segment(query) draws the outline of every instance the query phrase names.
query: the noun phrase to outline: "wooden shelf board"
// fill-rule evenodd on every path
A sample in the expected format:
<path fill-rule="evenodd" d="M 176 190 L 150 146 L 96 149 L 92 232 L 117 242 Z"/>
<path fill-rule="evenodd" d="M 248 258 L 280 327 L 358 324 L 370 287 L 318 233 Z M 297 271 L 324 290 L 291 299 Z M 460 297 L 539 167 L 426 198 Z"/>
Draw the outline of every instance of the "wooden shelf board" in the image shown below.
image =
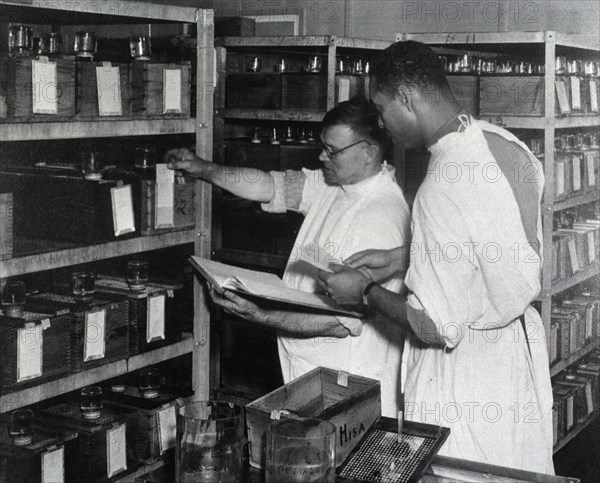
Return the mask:
<path fill-rule="evenodd" d="M 572 354 L 565 360 L 560 361 L 550 369 L 551 377 L 555 376 L 561 372 L 581 358 L 589 353 L 599 346 L 599 339 L 596 340 Z"/>
<path fill-rule="evenodd" d="M 365 49 L 372 50 L 382 50 L 391 45 L 391 42 L 378 40 L 331 36 L 274 36 L 240 37 L 220 37 L 216 39 L 215 45 L 222 47 L 267 47 L 271 48 L 282 47 L 326 47 L 333 45 L 343 48 Z"/>
<path fill-rule="evenodd" d="M 173 462 L 174 461 L 168 461 L 163 458 L 151 463 L 143 464 L 134 472 L 129 474 L 121 478 L 118 478 L 113 482 L 118 483 L 135 483 L 139 477 L 156 470 L 161 468 Z"/>
<path fill-rule="evenodd" d="M 514 116 L 487 114 L 481 114 L 480 119 L 503 127 L 515 129 L 544 129 L 553 126 L 560 129 L 567 128 L 578 128 L 600 126 L 600 116 L 596 115 L 591 115 L 573 116 L 554 118 L 548 118 L 536 116 Z"/>
<path fill-rule="evenodd" d="M 558 211 L 571 208 L 596 201 L 600 201 L 600 192 L 596 191 L 595 192 L 591 192 L 581 195 L 572 197 L 567 199 L 563 201 L 556 202 L 554 205 L 554 211 Z"/>
<path fill-rule="evenodd" d="M 571 441 L 592 423 L 597 418 L 600 413 L 598 411 L 594 411 L 583 423 L 579 424 L 569 433 L 561 440 L 557 444 L 553 449 L 553 453 L 555 454 L 559 451 Z"/>
<path fill-rule="evenodd" d="M 192 118 L 181 119 L 113 118 L 102 120 L 96 118 L 92 120 L 71 120 L 56 122 L 42 122 L 28 121 L 4 122 L 0 123 L 0 138 L 4 141 L 19 141 L 59 139 L 140 136 L 147 135 L 182 134 L 195 134 L 196 119 Z"/>
<path fill-rule="evenodd" d="M 103 2 L 53 1 L 11 0 L 1 0 L 0 5 L 23 7 L 83 14 L 90 17 L 107 16 L 129 17 L 132 23 L 141 19 L 151 19 L 176 22 L 196 22 L 197 8 L 170 6 L 138 1 L 124 1 L 114 0 Z"/>
<path fill-rule="evenodd" d="M 0 397 L 0 413 L 9 411 L 26 406 L 90 385 L 134 371 L 146 366 L 170 359 L 192 352 L 193 348 L 193 338 L 187 334 L 182 341 L 147 353 L 137 355 L 78 373 L 69 375 L 59 379 L 48 382 L 10 394 L 5 395 Z"/>
<path fill-rule="evenodd" d="M 96 245 L 86 246 L 24 256 L 0 261 L 0 279 L 20 275 L 76 265 L 92 261 L 102 260 L 117 257 L 190 243 L 194 242 L 194 230 L 182 230 L 156 235 L 133 238 Z"/>
<path fill-rule="evenodd" d="M 436 33 L 396 33 L 396 40 L 414 40 L 429 44 L 443 45 L 447 46 L 458 45 L 463 45 L 468 46 L 472 49 L 475 44 L 541 44 L 545 42 L 545 36 L 551 32 L 537 31 L 539 32 L 458 32 Z M 559 33 L 561 32 L 552 32 L 556 45 L 598 51 L 600 48 L 598 37 L 594 35 Z"/>
<path fill-rule="evenodd" d="M 570 277 L 553 283 L 551 293 L 553 295 L 557 294 L 574 286 L 600 273 L 600 263 L 596 263 L 579 271 L 575 274 Z"/>
<path fill-rule="evenodd" d="M 248 119 L 260 121 L 293 121 L 316 122 L 321 122 L 324 116 L 326 111 L 306 110 L 274 110 L 262 109 L 240 108 L 224 108 L 216 110 L 215 114 L 223 118 L 244 119 Z"/>

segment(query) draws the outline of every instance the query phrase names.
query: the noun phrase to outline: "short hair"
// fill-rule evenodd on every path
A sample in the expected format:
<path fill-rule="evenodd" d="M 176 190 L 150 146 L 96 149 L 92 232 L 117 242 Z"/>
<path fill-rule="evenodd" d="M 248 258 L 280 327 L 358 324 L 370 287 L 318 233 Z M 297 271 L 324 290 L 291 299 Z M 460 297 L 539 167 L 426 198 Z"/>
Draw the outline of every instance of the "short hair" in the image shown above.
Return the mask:
<path fill-rule="evenodd" d="M 391 143 L 390 139 L 383 128 L 379 126 L 379 114 L 373 104 L 368 101 L 365 97 L 359 95 L 348 101 L 341 102 L 335 107 L 326 113 L 322 122 L 322 130 L 338 125 L 344 125 L 349 126 L 356 135 L 380 147 L 383 153 Z"/>
<path fill-rule="evenodd" d="M 385 92 L 389 95 L 394 95 L 398 87 L 403 86 L 411 88 L 444 90 L 449 88 L 446 77 L 445 70 L 438 54 L 433 51 L 430 47 L 422 43 L 414 41 L 400 41 L 393 44 L 381 52 L 376 58 L 370 73 L 371 77 L 376 79 L 377 88 Z"/>

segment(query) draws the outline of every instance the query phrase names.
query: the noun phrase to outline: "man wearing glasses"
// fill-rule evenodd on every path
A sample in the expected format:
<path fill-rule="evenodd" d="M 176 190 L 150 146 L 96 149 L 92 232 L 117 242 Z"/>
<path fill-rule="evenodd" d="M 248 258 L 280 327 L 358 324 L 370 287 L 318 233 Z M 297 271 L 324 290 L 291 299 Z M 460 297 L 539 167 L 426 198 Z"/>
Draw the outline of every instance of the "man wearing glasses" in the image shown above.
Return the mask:
<path fill-rule="evenodd" d="M 382 158 L 390 140 L 378 124 L 378 113 L 366 100 L 357 98 L 340 104 L 325 115 L 320 136 L 322 151 L 319 158 L 323 163 L 323 169 L 266 173 L 256 170 L 220 166 L 199 159 L 187 149 L 170 150 L 166 155 L 170 168 L 184 171 L 193 176 L 212 183 L 246 199 L 261 202 L 265 211 L 279 213 L 289 210 L 298 211 L 305 216 L 285 271 L 283 279 L 289 287 L 310 292 L 319 292 L 317 269 L 299 260 L 298 254 L 301 247 L 309 247 L 313 256 L 323 263 L 344 259 L 364 249 L 390 249 L 408 242 L 410 217 L 408 206 L 390 168 Z M 323 366 L 376 379 L 381 382 L 383 416 L 397 417 L 402 336 L 397 324 L 383 318 L 368 322 L 355 318 L 278 310 L 267 310 L 229 291 L 219 294 L 211 290 L 213 301 L 228 311 L 249 321 L 276 328 L 279 333 L 278 342 L 283 378 L 286 383 L 319 366 Z M 403 278 L 396 273 L 384 282 L 384 286 L 393 292 L 400 292 Z"/>

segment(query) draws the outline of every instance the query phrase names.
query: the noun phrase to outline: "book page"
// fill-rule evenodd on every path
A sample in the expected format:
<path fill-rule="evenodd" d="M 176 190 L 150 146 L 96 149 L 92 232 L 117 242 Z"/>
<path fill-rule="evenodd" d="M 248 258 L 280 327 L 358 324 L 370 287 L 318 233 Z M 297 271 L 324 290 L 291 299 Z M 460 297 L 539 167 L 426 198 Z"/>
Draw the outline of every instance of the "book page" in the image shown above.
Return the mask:
<path fill-rule="evenodd" d="M 198 257 L 191 257 L 193 263 L 210 282 L 219 286 L 219 288 L 241 288 L 241 285 L 235 284 L 234 279 L 248 281 L 253 281 L 266 284 L 277 285 L 284 287 L 283 282 L 280 278 L 273 274 L 258 272 L 228 265 L 206 259 L 202 259 Z"/>
<path fill-rule="evenodd" d="M 343 264 L 342 260 L 329 252 L 328 250 L 315 243 L 311 243 L 302 247 L 299 252 L 299 256 L 298 260 L 306 263 L 320 270 L 332 273 L 329 267 L 329 263 Z"/>

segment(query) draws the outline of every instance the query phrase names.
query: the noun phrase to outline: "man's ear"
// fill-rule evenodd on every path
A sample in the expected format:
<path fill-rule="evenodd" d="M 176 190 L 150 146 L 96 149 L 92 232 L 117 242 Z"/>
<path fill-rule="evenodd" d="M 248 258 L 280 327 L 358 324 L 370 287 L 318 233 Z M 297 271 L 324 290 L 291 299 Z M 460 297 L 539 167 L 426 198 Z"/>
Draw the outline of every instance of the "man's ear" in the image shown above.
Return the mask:
<path fill-rule="evenodd" d="M 397 87 L 396 94 L 396 98 L 404 107 L 410 111 L 414 110 L 413 109 L 413 103 L 414 97 L 417 93 L 416 86 L 401 85 Z"/>
<path fill-rule="evenodd" d="M 375 145 L 371 144 L 370 143 L 367 147 L 367 151 L 371 159 L 377 158 L 375 157 L 377 156 L 379 149 L 379 147 Z"/>

